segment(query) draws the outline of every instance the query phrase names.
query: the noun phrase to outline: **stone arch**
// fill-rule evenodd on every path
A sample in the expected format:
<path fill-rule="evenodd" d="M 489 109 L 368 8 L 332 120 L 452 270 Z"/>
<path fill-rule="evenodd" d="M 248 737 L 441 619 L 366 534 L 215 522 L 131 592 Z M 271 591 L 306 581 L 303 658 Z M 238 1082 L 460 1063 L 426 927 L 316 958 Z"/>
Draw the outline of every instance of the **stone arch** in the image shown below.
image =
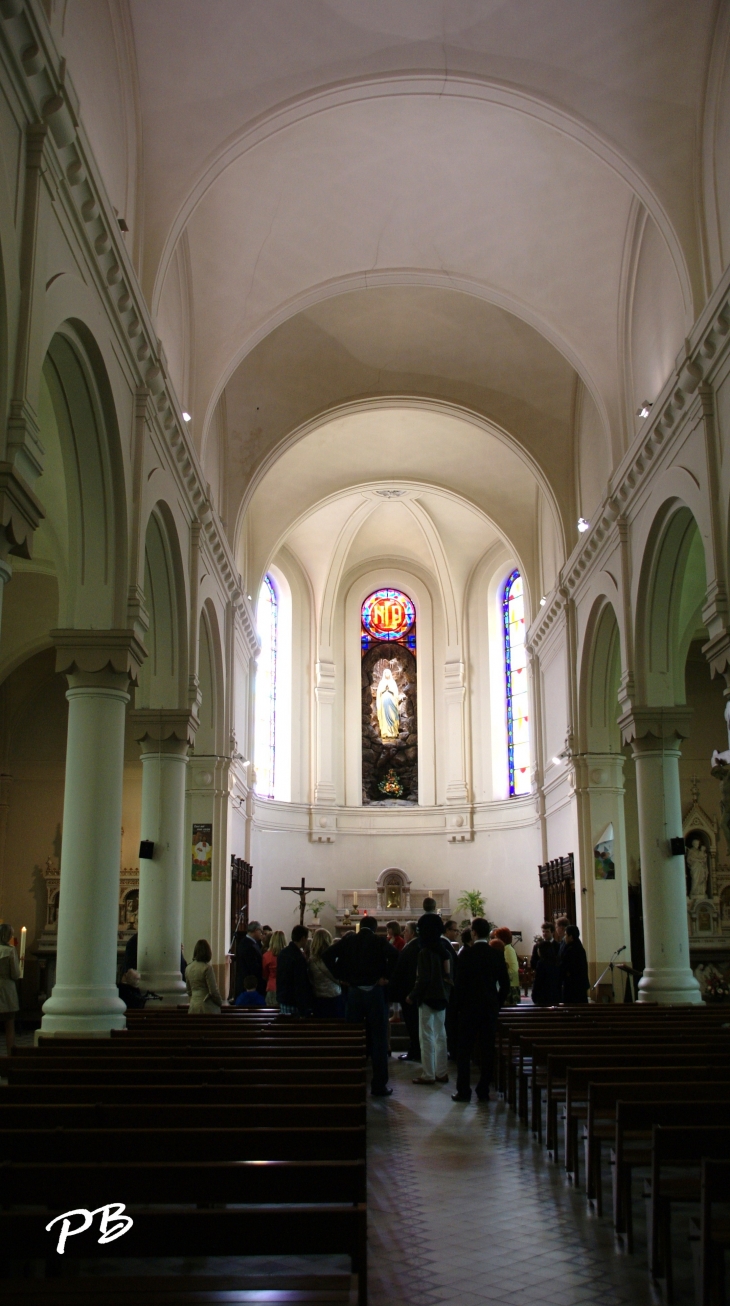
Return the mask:
<path fill-rule="evenodd" d="M 706 599 L 707 577 L 705 551 L 702 536 L 693 512 L 681 499 L 666 500 L 653 520 L 647 539 L 641 564 L 636 606 L 636 684 L 638 701 L 657 706 L 672 706 L 686 702 L 684 680 L 686 656 Z"/>
<path fill-rule="evenodd" d="M 613 603 L 605 596 L 596 600 L 588 622 L 584 643 L 581 676 L 580 712 L 579 719 L 583 745 L 589 751 L 609 752 L 620 751 L 621 741 L 618 723 L 618 691 L 621 673 L 621 653 L 619 624 Z"/>
<path fill-rule="evenodd" d="M 140 671 L 140 687 L 137 699 L 139 707 L 177 708 L 184 703 L 187 680 L 185 588 L 179 539 L 172 516 L 166 504 L 160 500 L 150 512 L 145 535 L 144 590 L 150 623 L 145 639 L 148 656 Z"/>
<path fill-rule="evenodd" d="M 198 670 L 200 685 L 200 722 L 196 736 L 195 753 L 205 755 L 220 755 L 226 752 L 224 736 L 224 688 L 223 651 L 217 614 L 212 600 L 208 599 L 202 605 L 198 620 Z"/>
<path fill-rule="evenodd" d="M 82 324 L 68 321 L 52 337 L 43 366 L 60 439 L 68 514 L 69 567 L 66 624 L 78 628 L 119 628 L 125 625 L 126 564 L 126 517 L 124 501 L 124 479 L 118 427 L 110 385 L 101 355 L 92 336 Z M 41 478 L 38 491 L 44 492 Z"/>

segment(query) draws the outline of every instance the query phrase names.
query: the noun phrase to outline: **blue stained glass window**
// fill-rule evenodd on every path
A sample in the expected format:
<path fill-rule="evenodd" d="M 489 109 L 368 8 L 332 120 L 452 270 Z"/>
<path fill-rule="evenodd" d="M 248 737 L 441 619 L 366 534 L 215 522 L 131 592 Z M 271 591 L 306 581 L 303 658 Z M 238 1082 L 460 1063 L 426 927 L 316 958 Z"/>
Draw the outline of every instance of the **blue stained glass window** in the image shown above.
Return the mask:
<path fill-rule="evenodd" d="M 257 662 L 255 708 L 255 791 L 261 797 L 274 798 L 276 750 L 276 683 L 277 661 L 278 609 L 277 595 L 271 578 L 267 573 L 260 589 L 257 608 L 257 626 L 262 649 Z"/>
<path fill-rule="evenodd" d="M 519 571 L 515 569 L 505 583 L 502 601 L 504 636 L 508 748 L 509 796 L 520 796 L 531 793 L 530 741 L 529 734 L 529 701 L 528 696 L 523 581 Z"/>

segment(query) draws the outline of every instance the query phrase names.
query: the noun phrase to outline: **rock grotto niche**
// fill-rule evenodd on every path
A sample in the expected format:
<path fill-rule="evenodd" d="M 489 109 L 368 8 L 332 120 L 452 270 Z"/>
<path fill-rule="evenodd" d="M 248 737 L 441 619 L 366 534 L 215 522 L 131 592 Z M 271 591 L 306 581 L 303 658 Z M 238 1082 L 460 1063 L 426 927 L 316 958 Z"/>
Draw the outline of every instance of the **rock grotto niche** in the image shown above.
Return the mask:
<path fill-rule="evenodd" d="M 408 804 L 418 802 L 417 672 L 414 605 L 407 596 L 396 590 L 380 590 L 366 599 L 362 609 L 362 804 L 403 802 Z"/>

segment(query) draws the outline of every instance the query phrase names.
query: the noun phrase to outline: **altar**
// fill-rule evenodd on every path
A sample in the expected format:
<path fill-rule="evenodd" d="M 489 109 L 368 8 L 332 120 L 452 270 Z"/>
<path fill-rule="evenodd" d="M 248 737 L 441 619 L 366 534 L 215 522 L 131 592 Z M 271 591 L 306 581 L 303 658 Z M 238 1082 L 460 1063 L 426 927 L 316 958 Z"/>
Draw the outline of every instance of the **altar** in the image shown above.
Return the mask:
<path fill-rule="evenodd" d="M 33 949 L 38 965 L 39 983 L 38 1001 L 41 1005 L 52 992 L 56 981 L 56 969 L 58 918 L 61 884 L 60 868 L 57 859 L 49 857 L 41 871 L 46 889 L 46 917 L 43 930 Z M 120 866 L 117 945 L 117 978 L 120 978 L 125 949 L 128 941 L 137 931 L 139 903 L 139 867 L 129 868 Z"/>
<path fill-rule="evenodd" d="M 336 930 L 339 935 L 356 928 L 358 922 L 365 915 L 375 916 L 383 933 L 387 921 L 397 921 L 402 927 L 409 921 L 416 921 L 423 913 L 423 899 L 429 896 L 435 900 L 437 910 L 444 919 L 450 918 L 451 908 L 448 888 L 414 888 L 410 879 L 401 868 L 390 867 L 382 870 L 373 886 L 355 889 L 337 890 L 336 919 Z"/>

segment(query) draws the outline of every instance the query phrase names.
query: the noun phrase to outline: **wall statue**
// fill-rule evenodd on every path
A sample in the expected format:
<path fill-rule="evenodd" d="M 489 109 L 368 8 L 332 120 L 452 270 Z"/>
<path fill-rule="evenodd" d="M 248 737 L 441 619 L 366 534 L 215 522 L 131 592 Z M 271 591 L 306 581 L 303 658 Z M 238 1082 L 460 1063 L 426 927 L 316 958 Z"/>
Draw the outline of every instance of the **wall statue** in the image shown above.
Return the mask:
<path fill-rule="evenodd" d="M 707 852 L 698 838 L 693 838 L 691 846 L 686 853 L 686 861 L 691 878 L 690 899 L 704 898 L 707 894 L 708 873 L 709 869 Z"/>

